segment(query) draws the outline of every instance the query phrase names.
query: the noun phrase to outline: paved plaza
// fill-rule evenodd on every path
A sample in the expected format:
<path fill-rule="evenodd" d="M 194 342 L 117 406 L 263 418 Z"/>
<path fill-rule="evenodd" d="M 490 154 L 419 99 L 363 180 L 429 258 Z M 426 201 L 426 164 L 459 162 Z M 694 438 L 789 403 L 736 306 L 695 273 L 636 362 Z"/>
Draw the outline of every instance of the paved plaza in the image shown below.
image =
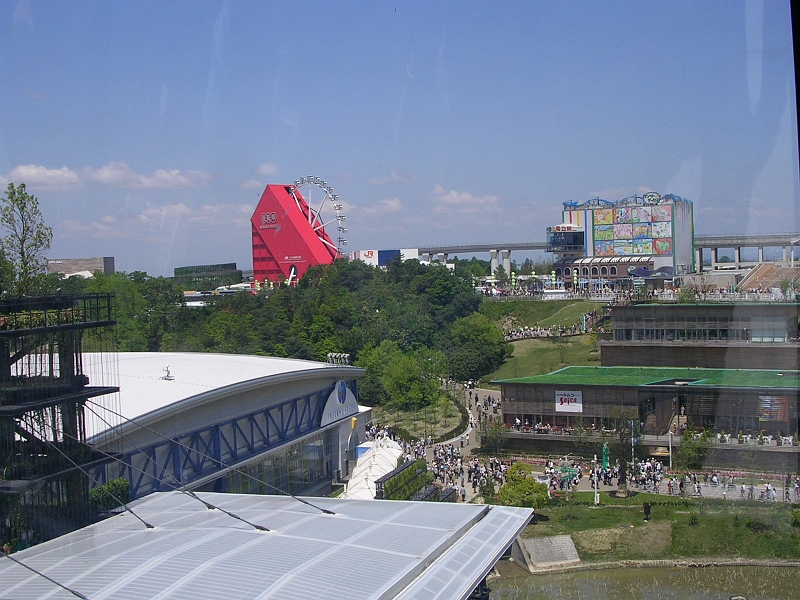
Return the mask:
<path fill-rule="evenodd" d="M 733 485 L 727 485 L 727 475 L 723 474 L 724 484 L 700 483 L 700 494 L 695 494 L 691 484 L 685 486 L 684 496 L 689 497 L 739 501 L 749 499 L 749 488 L 752 483 L 754 490 L 753 499 L 758 501 L 762 492 L 766 490 L 765 484 L 769 483 L 775 487 L 777 492 L 777 501 L 782 501 L 785 497 L 784 482 L 756 477 L 735 478 Z M 468 428 L 469 440 L 462 449 L 459 435 L 443 443 L 452 444 L 460 449 L 464 462 L 468 461 L 473 451 L 479 448 L 477 432 L 472 428 Z M 499 399 L 500 391 L 476 388 L 473 392 L 472 401 L 464 391 L 464 399 L 467 403 L 471 415 L 477 420 L 478 416 L 475 406 L 476 394 L 481 400 L 488 398 L 491 405 L 492 399 Z M 577 491 L 593 491 L 591 478 L 585 474 L 573 489 Z M 617 484 L 607 485 L 600 482 L 599 492 L 617 492 Z M 662 480 L 659 493 L 666 496 L 670 495 L 667 482 L 670 474 Z M 466 503 L 472 500 L 477 496 L 469 482 L 466 486 Z M 628 491 L 635 492 L 655 491 L 644 489 L 632 484 Z M 433 447 L 427 447 L 427 459 L 430 464 L 433 460 Z M 790 487 L 789 500 L 798 501 L 794 489 Z M 534 475 L 543 475 L 543 469 L 534 467 Z M 746 487 L 745 495 L 740 491 L 743 482 Z M 675 490 L 671 495 L 680 496 L 675 485 Z M 702 474 L 698 474 L 698 480 L 702 482 Z M 771 502 L 771 498 L 763 500 Z M 585 469 L 590 465 L 583 465 Z M 680 475 L 675 473 L 676 478 Z M 499 416 L 503 415 L 501 410 Z"/>

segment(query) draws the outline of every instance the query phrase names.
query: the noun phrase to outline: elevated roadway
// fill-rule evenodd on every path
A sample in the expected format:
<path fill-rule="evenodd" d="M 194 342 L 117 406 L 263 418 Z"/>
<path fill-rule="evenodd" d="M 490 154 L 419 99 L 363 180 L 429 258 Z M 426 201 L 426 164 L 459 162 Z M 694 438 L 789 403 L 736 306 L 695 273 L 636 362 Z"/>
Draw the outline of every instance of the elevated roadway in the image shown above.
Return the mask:
<path fill-rule="evenodd" d="M 792 257 L 794 257 L 794 246 L 800 244 L 800 233 L 785 232 L 785 233 L 721 234 L 695 234 L 694 248 L 699 260 L 697 264 L 702 264 L 702 250 L 710 250 L 713 254 L 712 263 L 716 263 L 717 253 L 720 248 L 734 248 L 736 257 L 735 263 L 740 264 L 740 248 L 753 247 L 759 248 L 759 262 L 763 262 L 763 247 L 783 247 L 785 261 L 787 257 L 786 248 L 792 247 Z M 419 246 L 419 253 L 422 259 L 430 260 L 435 257 L 444 262 L 449 255 L 464 254 L 470 255 L 489 252 L 493 271 L 502 263 L 507 273 L 511 267 L 510 251 L 531 251 L 547 249 L 547 241 L 476 244 L 463 244 L 428 246 Z"/>

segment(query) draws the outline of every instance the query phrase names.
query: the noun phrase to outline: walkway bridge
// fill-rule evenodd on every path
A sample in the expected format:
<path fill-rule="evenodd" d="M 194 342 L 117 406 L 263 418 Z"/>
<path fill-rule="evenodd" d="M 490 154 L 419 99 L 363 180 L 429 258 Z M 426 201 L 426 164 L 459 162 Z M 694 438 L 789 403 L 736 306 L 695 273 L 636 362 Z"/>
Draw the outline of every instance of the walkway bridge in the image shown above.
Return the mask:
<path fill-rule="evenodd" d="M 793 263 L 795 259 L 795 246 L 800 244 L 800 233 L 745 233 L 741 234 L 696 234 L 694 240 L 694 248 L 697 265 L 703 265 L 703 253 L 707 250 L 712 253 L 712 271 L 720 264 L 732 265 L 736 268 L 753 266 L 764 261 L 764 248 L 775 248 L 779 247 L 783 249 L 783 262 L 789 260 Z M 547 249 L 547 241 L 477 244 L 463 244 L 432 246 L 425 246 L 418 248 L 421 259 L 429 261 L 436 257 L 441 262 L 446 262 L 449 255 L 463 254 L 470 255 L 488 252 L 490 256 L 492 273 L 501 263 L 507 274 L 511 269 L 511 251 L 534 251 Z M 758 248 L 758 262 L 745 262 L 741 260 L 741 248 Z M 719 249 L 734 249 L 734 259 L 732 263 L 719 263 Z M 788 255 L 791 248 L 791 259 Z"/>

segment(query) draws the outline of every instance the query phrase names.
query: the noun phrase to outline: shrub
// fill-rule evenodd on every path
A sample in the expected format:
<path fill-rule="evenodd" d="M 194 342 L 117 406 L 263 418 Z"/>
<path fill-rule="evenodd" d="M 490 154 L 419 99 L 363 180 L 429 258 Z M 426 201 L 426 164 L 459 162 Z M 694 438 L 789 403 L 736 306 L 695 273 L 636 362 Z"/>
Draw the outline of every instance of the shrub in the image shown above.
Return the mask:
<path fill-rule="evenodd" d="M 90 503 L 97 509 L 101 511 L 108 511 L 128 502 L 130 499 L 130 486 L 128 480 L 124 478 L 116 478 L 101 486 L 90 489 L 89 493 Z"/>
<path fill-rule="evenodd" d="M 792 512 L 792 516 L 791 523 L 793 527 L 800 528 L 800 509 L 793 509 Z"/>
<path fill-rule="evenodd" d="M 760 520 L 756 519 L 750 519 L 746 525 L 746 527 L 755 533 L 766 533 L 772 530 L 772 526 Z"/>

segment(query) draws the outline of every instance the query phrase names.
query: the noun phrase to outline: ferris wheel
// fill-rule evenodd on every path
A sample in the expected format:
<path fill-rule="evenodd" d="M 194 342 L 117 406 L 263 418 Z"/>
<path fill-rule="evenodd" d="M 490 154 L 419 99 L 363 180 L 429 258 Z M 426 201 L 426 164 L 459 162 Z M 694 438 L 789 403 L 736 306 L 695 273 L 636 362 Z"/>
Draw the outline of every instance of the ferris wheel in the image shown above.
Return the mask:
<path fill-rule="evenodd" d="M 343 206 L 339 201 L 338 195 L 333 194 L 333 188 L 325 181 L 318 177 L 308 176 L 295 181 L 293 186 L 289 191 L 296 203 L 298 208 L 308 220 L 309 225 L 323 244 L 335 253 L 335 258 L 340 258 L 343 254 L 342 248 L 347 245 L 347 241 L 344 237 L 348 230 L 344 225 L 346 218 L 342 212 Z M 325 228 L 335 223 L 336 228 L 335 237 L 330 235 Z"/>

